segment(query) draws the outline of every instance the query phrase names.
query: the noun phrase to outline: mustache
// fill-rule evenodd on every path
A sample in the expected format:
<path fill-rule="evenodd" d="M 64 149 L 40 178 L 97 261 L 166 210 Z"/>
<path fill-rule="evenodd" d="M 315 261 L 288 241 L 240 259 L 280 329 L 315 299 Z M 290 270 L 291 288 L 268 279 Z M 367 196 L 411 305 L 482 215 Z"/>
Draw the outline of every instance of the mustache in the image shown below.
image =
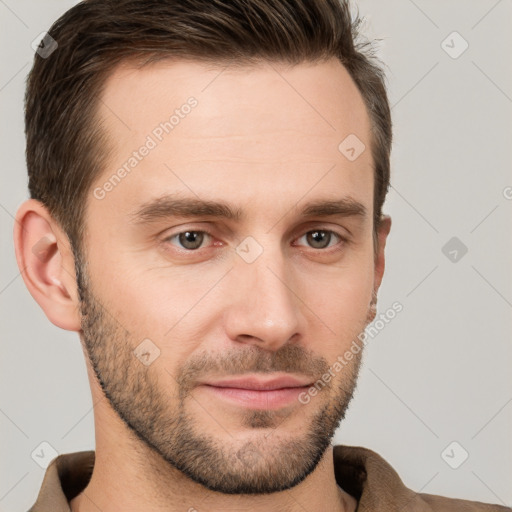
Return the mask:
<path fill-rule="evenodd" d="M 285 345 L 274 352 L 264 350 L 254 346 L 238 349 L 231 349 L 215 356 L 210 352 L 205 352 L 194 357 L 182 366 L 176 379 L 179 386 L 181 398 L 185 397 L 200 378 L 213 374 L 222 376 L 241 375 L 248 373 L 268 373 L 279 372 L 294 373 L 311 377 L 315 381 L 328 371 L 329 366 L 325 358 L 317 356 L 311 351 L 299 345 Z"/>

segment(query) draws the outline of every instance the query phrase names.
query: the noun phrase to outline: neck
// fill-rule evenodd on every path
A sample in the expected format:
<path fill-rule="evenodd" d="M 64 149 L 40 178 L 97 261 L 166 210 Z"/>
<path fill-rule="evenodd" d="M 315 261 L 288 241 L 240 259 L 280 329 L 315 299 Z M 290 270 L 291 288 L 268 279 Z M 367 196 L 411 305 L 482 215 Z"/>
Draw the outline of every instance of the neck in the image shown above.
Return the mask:
<path fill-rule="evenodd" d="M 200 512 L 205 509 L 211 512 L 218 512 L 228 510 L 250 510 L 256 512 L 323 510 L 342 512 L 354 512 L 358 502 L 338 485 L 334 477 L 333 448 L 329 447 L 315 470 L 302 482 L 293 488 L 285 491 L 263 495 L 228 495 L 209 490 L 193 481 L 170 465 L 148 448 L 134 450 L 133 442 L 141 443 L 132 439 L 127 443 L 120 443 L 118 439 L 107 443 L 105 439 L 97 443 L 94 469 L 89 483 L 85 490 L 70 502 L 71 512 L 111 512 L 115 510 L 178 511 Z"/>
<path fill-rule="evenodd" d="M 121 510 L 131 511 L 144 510 L 149 512 L 158 511 L 218 512 L 229 510 L 250 510 L 254 512 L 291 512 L 309 510 L 325 510 L 339 512 L 354 512 L 358 502 L 340 487 L 335 478 L 332 445 L 327 449 L 314 471 L 303 482 L 288 490 L 271 494 L 255 495 L 230 495 L 212 491 L 195 482 L 171 465 L 134 435 L 120 419 L 101 395 L 99 388 L 96 384 L 93 388 L 93 396 L 95 403 L 95 436 L 96 440 L 95 461 L 92 476 L 86 488 L 70 502 L 71 512 L 111 512 Z"/>

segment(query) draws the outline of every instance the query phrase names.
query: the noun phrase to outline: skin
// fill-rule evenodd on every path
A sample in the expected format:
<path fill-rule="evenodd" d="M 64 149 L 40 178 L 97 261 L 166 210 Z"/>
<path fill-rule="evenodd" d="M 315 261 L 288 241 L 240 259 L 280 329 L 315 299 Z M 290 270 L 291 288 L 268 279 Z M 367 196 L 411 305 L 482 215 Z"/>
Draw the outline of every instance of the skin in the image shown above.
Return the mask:
<path fill-rule="evenodd" d="M 336 60 L 290 66 L 263 62 L 249 68 L 220 67 L 187 61 L 165 61 L 138 69 L 127 64 L 118 67 L 107 80 L 98 114 L 112 144 L 107 169 L 96 181 L 87 199 L 84 276 L 77 276 L 68 238 L 42 204 L 32 199 L 22 204 L 15 220 L 16 257 L 29 291 L 55 326 L 80 333 L 94 404 L 96 462 L 89 486 L 71 502 L 72 511 L 154 510 L 355 511 L 356 500 L 335 483 L 331 444 L 312 462 L 315 447 L 308 441 L 317 418 L 322 417 L 328 444 L 330 432 L 343 417 L 355 387 L 361 356 L 355 357 L 306 405 L 296 400 L 274 409 L 236 405 L 199 385 L 200 381 L 256 372 L 258 367 L 267 375 L 292 375 L 313 382 L 343 354 L 376 313 L 368 305 L 381 284 L 385 263 L 384 251 L 392 220 L 384 215 L 378 234 L 377 255 L 373 245 L 373 172 L 370 148 L 370 122 L 361 95 L 343 66 Z M 199 470 L 216 486 L 226 468 L 234 473 L 227 481 L 264 482 L 270 467 L 286 487 L 295 471 L 301 482 L 273 494 L 226 494 L 197 482 L 172 465 L 183 432 L 208 440 L 211 467 L 206 467 L 197 456 Z M 165 193 L 225 202 L 245 213 L 240 221 L 197 216 L 193 218 L 168 217 L 142 224 L 132 222 L 133 214 L 144 203 Z M 101 200 L 92 195 L 145 141 L 149 134 L 192 96 L 199 102 L 155 148 Z M 308 201 L 337 199 L 348 196 L 366 206 L 367 217 L 300 217 L 299 210 Z M 367 148 L 355 161 L 349 161 L 337 148 L 346 135 L 355 133 Z M 175 234 L 209 230 L 200 249 L 187 252 Z M 149 366 L 142 364 L 132 351 L 146 338 L 161 352 Z M 263 252 L 250 264 L 234 250 L 250 235 Z M 333 235 L 327 249 L 317 247 L 307 234 L 316 229 L 337 233 L 347 241 Z M 81 303 L 77 278 L 85 288 Z M 315 466 L 299 474 L 309 462 Z M 218 461 L 229 462 L 217 469 Z"/>

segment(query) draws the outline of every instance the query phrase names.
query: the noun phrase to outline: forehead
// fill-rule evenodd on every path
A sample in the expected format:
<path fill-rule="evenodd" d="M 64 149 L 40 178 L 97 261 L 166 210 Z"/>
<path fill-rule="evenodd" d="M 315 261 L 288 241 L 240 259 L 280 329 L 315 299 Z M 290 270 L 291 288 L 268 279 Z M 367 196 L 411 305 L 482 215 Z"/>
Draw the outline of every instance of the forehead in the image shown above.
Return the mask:
<path fill-rule="evenodd" d="M 144 135 L 150 132 L 155 123 L 164 121 L 190 97 L 195 97 L 200 105 L 187 125 L 196 132 L 211 135 L 206 121 L 221 121 L 214 128 L 219 135 L 229 135 L 234 127 L 238 129 L 237 135 L 251 135 L 295 127 L 296 135 L 306 134 L 310 137 L 332 135 L 337 132 L 335 139 L 341 135 L 340 130 L 352 129 L 365 137 L 369 122 L 368 116 L 360 93 L 343 65 L 336 59 L 320 62 L 307 62 L 292 66 L 287 64 L 264 61 L 254 65 L 201 63 L 196 61 L 167 59 L 138 68 L 126 62 L 115 68 L 105 83 L 99 109 L 99 116 L 118 141 L 139 133 Z M 172 135 L 185 135 L 182 127 Z M 298 125 L 298 120 L 305 121 L 305 125 Z M 255 125 L 248 121 L 259 121 Z"/>
<path fill-rule="evenodd" d="M 183 60 L 166 60 L 139 68 L 127 64 L 118 67 L 105 82 L 98 114 L 111 147 L 108 166 L 94 184 L 101 186 L 117 173 L 123 175 L 109 189 L 107 198 L 112 207 L 130 209 L 166 192 L 181 191 L 198 196 L 235 197 L 237 205 L 258 195 L 281 204 L 289 191 L 296 203 L 298 193 L 305 194 L 308 190 L 330 193 L 337 198 L 342 194 L 354 197 L 371 208 L 373 189 L 373 168 L 370 149 L 370 122 L 362 97 L 348 73 L 337 59 L 321 62 L 294 65 L 265 62 L 250 66 L 216 65 Z M 366 148 L 356 160 L 347 159 L 345 139 L 358 151 Z"/>

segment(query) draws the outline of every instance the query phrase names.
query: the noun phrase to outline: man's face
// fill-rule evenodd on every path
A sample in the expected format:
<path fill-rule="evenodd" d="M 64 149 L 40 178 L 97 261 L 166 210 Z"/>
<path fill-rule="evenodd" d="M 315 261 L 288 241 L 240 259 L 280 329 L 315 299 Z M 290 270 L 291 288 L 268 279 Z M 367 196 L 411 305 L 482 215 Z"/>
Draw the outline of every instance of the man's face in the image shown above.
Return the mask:
<path fill-rule="evenodd" d="M 139 69 L 122 66 L 107 80 L 99 114 L 112 146 L 108 166 L 92 187 L 87 203 L 84 280 L 82 338 L 95 373 L 113 409 L 137 437 L 164 460 L 210 489 L 232 493 L 272 492 L 290 487 L 305 478 L 319 462 L 352 397 L 362 352 L 334 372 L 333 366 L 367 325 L 375 275 L 372 229 L 373 173 L 370 149 L 370 124 L 362 99 L 346 71 L 337 61 L 288 67 L 266 63 L 243 70 L 183 62 L 163 62 Z M 214 211 L 170 209 L 172 199 L 223 203 L 239 216 L 213 215 Z M 337 209 L 303 212 L 308 205 L 336 200 L 361 204 L 342 214 Z M 367 148 L 356 158 L 363 146 L 337 148 L 348 135 L 356 136 Z M 305 392 L 320 379 L 317 394 L 304 401 Z"/>

